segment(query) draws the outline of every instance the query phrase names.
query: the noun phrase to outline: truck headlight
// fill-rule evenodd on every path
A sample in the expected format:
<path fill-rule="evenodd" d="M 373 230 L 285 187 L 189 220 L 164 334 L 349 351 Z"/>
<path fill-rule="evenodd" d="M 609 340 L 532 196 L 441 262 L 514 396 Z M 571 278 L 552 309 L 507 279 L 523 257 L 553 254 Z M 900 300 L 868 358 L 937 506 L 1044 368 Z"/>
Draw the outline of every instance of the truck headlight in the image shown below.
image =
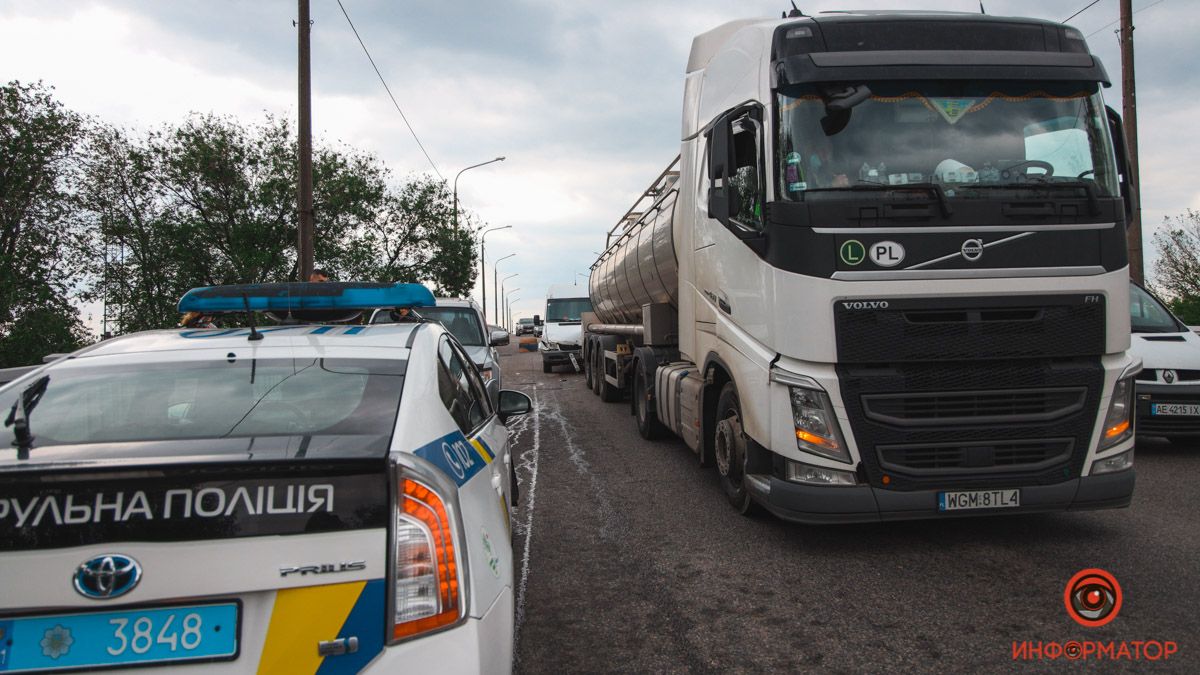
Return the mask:
<path fill-rule="evenodd" d="M 826 392 L 803 387 L 793 386 L 789 388 L 798 448 L 805 451 L 847 463 L 851 461 L 836 419 L 830 400 Z"/>
<path fill-rule="evenodd" d="M 1134 390 L 1133 377 L 1118 380 L 1114 388 L 1110 404 L 1103 427 L 1103 434 L 1099 446 L 1100 450 L 1112 447 L 1130 438 L 1133 434 L 1133 396 Z"/>
<path fill-rule="evenodd" d="M 1092 465 L 1090 475 L 1096 475 L 1120 472 L 1132 468 L 1134 461 L 1134 452 L 1132 449 L 1109 458 L 1095 460 Z"/>
<path fill-rule="evenodd" d="M 857 478 L 855 472 L 830 469 L 788 460 L 786 464 L 787 470 L 786 476 L 788 481 L 811 485 L 828 486 L 852 486 L 857 485 Z"/>

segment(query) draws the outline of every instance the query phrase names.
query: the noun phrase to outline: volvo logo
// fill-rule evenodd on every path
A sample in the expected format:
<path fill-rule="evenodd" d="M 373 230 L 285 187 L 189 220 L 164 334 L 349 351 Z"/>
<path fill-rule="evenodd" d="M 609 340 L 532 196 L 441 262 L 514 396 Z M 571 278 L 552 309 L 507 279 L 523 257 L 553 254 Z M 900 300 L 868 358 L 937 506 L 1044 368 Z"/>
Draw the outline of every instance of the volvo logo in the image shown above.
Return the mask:
<path fill-rule="evenodd" d="M 118 554 L 105 554 L 88 559 L 78 567 L 74 575 L 74 586 L 77 592 L 90 599 L 108 599 L 122 596 L 134 589 L 140 580 L 142 571 L 139 563 L 131 557 Z"/>
<path fill-rule="evenodd" d="M 841 302 L 842 306 L 847 310 L 883 309 L 887 309 L 889 305 L 888 301 L 854 301 L 850 302 Z"/>
<path fill-rule="evenodd" d="M 983 251 L 983 242 L 979 239 L 969 239 L 964 242 L 961 247 L 961 253 L 964 259 L 972 262 L 981 258 Z"/>
<path fill-rule="evenodd" d="M 1164 381 L 1169 384 L 1174 382 L 1176 378 L 1176 371 L 1168 369 L 1163 371 L 1162 376 Z"/>

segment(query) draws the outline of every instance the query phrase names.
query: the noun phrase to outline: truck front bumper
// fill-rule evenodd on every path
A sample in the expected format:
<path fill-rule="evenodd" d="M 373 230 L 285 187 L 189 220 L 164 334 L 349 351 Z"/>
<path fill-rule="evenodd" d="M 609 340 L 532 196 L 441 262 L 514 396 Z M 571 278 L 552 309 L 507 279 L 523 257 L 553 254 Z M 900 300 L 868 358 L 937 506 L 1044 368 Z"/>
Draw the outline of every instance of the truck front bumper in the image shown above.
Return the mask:
<path fill-rule="evenodd" d="M 571 364 L 571 355 L 574 354 L 576 359 L 582 364 L 581 350 L 577 347 L 564 349 L 557 349 L 553 350 L 543 347 L 540 352 L 544 362 L 554 365 L 567 364 Z"/>
<path fill-rule="evenodd" d="M 990 515 L 999 515 L 1056 511 L 1119 508 L 1129 506 L 1135 482 L 1135 470 L 1131 468 L 1122 472 L 1082 477 L 1051 485 L 1021 486 L 1020 506 L 1004 508 L 938 511 L 938 490 L 898 491 L 865 486 L 841 487 L 826 487 L 797 484 L 774 477 L 759 481 L 747 481 L 747 485 L 758 502 L 779 518 L 808 524 L 869 522 Z"/>

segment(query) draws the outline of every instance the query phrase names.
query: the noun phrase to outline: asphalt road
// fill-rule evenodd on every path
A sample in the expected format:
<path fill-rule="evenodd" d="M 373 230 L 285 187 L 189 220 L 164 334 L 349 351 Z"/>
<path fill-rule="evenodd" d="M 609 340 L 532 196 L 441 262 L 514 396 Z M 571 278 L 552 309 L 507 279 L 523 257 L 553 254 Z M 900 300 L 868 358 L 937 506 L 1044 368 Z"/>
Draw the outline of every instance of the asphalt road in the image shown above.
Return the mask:
<path fill-rule="evenodd" d="M 801 526 L 768 517 L 745 518 L 727 506 L 714 471 L 699 468 L 692 452 L 679 440 L 647 442 L 638 435 L 627 404 L 604 404 L 585 387 L 582 375 L 564 371 L 543 375 L 539 355 L 508 348 L 501 359 L 506 388 L 520 389 L 534 398 L 535 411 L 512 426 L 523 496 L 514 527 L 517 567 L 516 671 L 523 673 L 769 671 L 856 672 L 983 672 L 1076 667 L 1065 659 L 1013 663 L 1014 641 L 1042 643 L 1045 654 L 1070 641 L 1126 642 L 1131 652 L 1145 641 L 1175 641 L 1179 651 L 1166 660 L 1090 663 L 1107 671 L 1161 670 L 1200 673 L 1200 449 L 1150 441 L 1138 446 L 1138 483 L 1132 507 L 1121 510 L 842 526 Z M 1075 572 L 1092 566 L 1109 570 L 1123 587 L 1124 604 L 1112 624 L 1087 629 L 1067 617 L 1063 589 Z"/>

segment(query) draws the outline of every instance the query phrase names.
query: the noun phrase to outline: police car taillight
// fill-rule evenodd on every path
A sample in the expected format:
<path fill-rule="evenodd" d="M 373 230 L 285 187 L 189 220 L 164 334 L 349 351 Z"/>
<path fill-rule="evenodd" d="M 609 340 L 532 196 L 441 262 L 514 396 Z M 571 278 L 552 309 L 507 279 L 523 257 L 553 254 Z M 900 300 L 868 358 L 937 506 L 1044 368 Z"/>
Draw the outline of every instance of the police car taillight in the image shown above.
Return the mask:
<path fill-rule="evenodd" d="M 394 596 L 393 639 L 403 639 L 448 626 L 457 622 L 464 616 L 464 587 L 456 534 L 457 528 L 452 518 L 451 508 L 435 487 L 402 475 L 398 481 L 394 533 Z"/>

